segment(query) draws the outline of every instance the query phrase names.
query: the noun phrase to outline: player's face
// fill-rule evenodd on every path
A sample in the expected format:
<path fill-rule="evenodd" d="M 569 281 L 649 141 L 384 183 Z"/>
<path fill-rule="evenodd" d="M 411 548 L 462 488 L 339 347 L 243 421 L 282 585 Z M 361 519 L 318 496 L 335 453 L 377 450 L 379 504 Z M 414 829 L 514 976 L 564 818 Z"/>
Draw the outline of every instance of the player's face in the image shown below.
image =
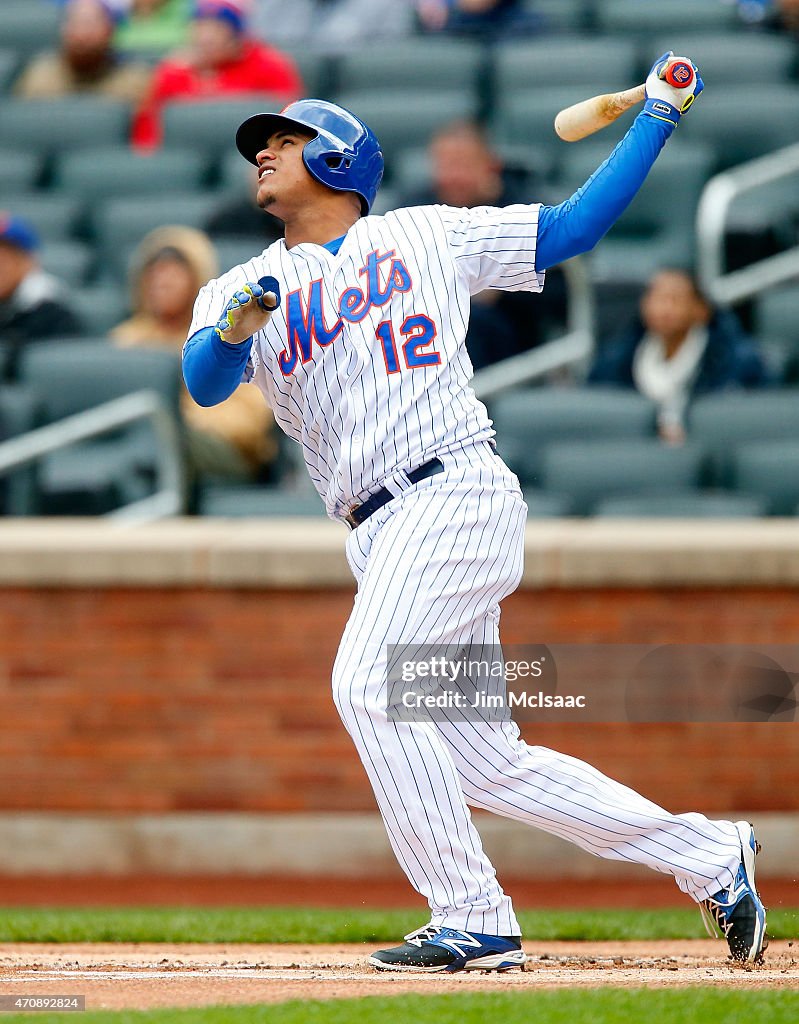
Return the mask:
<path fill-rule="evenodd" d="M 258 173 L 257 202 L 261 208 L 284 220 L 295 210 L 312 202 L 320 190 L 327 191 L 310 174 L 305 166 L 302 156 L 304 145 L 314 137 L 306 133 L 281 131 L 270 138 L 265 148 L 257 154 Z"/>

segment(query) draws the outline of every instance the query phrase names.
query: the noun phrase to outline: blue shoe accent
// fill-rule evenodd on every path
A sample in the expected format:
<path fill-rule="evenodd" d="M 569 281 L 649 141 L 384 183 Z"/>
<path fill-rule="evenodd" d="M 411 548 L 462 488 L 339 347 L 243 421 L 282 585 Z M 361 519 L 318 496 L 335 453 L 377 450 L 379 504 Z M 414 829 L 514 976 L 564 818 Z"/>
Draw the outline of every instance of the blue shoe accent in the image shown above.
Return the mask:
<path fill-rule="evenodd" d="M 370 965 L 383 970 L 435 972 L 455 972 L 465 970 L 504 970 L 522 966 L 526 959 L 518 938 L 495 936 L 429 925 L 406 936 L 404 944 L 391 949 L 378 951 L 369 960 Z"/>
<path fill-rule="evenodd" d="M 735 823 L 741 839 L 741 862 L 732 885 L 728 888 L 705 900 L 699 905 L 708 933 L 713 935 L 717 928 L 727 940 L 731 959 L 742 963 L 761 961 L 768 942 L 766 931 L 766 911 L 755 886 L 755 858 L 760 849 L 751 824 L 742 821 Z"/>

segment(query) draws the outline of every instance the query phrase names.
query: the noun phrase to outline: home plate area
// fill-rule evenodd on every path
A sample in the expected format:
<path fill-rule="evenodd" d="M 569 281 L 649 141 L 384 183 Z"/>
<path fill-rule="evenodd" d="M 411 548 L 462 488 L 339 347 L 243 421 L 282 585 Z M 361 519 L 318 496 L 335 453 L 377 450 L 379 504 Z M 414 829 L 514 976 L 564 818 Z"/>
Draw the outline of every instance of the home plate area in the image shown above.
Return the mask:
<path fill-rule="evenodd" d="M 772 942 L 764 965 L 748 968 L 734 965 L 726 958 L 723 942 L 693 941 L 526 943 L 525 948 L 530 958 L 524 969 L 501 973 L 467 972 L 456 974 L 400 974 L 375 971 L 365 963 L 371 948 L 358 945 L 173 945 L 160 944 L 0 945 L 0 994 L 84 995 L 87 1009 L 142 1009 L 154 1007 L 274 1002 L 292 999 L 320 999 L 409 992 L 451 992 L 569 987 L 714 985 L 741 988 L 799 988 L 799 948 L 788 942 Z"/>

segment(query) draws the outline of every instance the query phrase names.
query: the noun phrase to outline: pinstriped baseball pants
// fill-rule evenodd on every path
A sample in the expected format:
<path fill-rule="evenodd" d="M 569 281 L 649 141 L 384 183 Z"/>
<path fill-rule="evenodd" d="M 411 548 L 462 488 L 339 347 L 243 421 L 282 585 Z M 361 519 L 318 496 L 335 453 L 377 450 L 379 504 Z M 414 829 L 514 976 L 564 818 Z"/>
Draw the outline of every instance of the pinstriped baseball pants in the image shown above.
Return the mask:
<path fill-rule="evenodd" d="M 680 889 L 698 901 L 731 884 L 740 860 L 739 838 L 732 822 L 710 820 L 700 814 L 672 814 L 578 759 L 523 742 L 513 722 L 468 721 L 404 722 L 391 720 L 386 712 L 388 644 L 499 644 L 499 602 L 521 582 L 526 511 L 516 479 L 486 442 L 441 455 L 445 472 L 405 489 L 348 536 L 347 557 L 358 584 L 353 610 L 345 630 L 333 670 L 334 701 L 367 771 L 393 850 L 414 888 L 428 899 L 433 924 L 490 934 L 517 935 L 521 933 L 510 900 L 501 887 L 470 816 L 469 806 L 487 809 L 563 837 L 597 856 L 639 863 L 674 876 Z"/>

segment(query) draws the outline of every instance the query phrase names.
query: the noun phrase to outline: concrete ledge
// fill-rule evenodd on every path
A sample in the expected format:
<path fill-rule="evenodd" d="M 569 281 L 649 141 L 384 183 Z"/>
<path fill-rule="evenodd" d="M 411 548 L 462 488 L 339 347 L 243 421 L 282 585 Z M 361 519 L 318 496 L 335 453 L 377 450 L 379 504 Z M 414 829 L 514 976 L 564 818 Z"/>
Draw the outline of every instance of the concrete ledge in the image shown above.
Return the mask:
<path fill-rule="evenodd" d="M 73 587 L 348 588 L 355 586 L 344 556 L 345 527 L 331 522 L 295 519 L 237 520 L 178 519 L 145 526 L 120 526 L 105 520 L 6 520 L 0 524 L 0 587 Z M 596 586 L 794 586 L 799 584 L 799 520 L 682 521 L 550 520 L 528 522 L 523 588 L 582 588 Z"/>
<path fill-rule="evenodd" d="M 345 878 L 384 877 L 396 872 L 396 863 L 378 814 L 259 815 L 236 813 L 188 813 L 156 815 L 84 815 L 36 812 L 0 813 L 0 875 L 122 875 L 137 874 L 190 875 L 242 875 L 295 874 Z M 622 879 L 641 875 L 641 866 L 595 858 L 563 840 L 515 822 L 480 813 L 474 817 L 488 852 L 500 873 L 512 877 L 596 879 Z M 758 862 L 759 877 L 794 878 L 799 814 L 747 814 L 737 811 L 726 816 L 754 822 L 764 851 Z"/>

